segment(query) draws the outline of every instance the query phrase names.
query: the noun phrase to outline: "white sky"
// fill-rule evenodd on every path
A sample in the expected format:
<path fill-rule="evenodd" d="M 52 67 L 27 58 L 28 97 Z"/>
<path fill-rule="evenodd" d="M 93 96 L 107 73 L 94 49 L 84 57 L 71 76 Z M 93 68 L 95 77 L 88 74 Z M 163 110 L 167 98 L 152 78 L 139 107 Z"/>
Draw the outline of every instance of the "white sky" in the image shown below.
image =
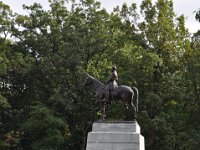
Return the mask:
<path fill-rule="evenodd" d="M 199 28 L 200 31 L 200 23 L 195 20 L 195 15 L 194 11 L 200 9 L 200 0 L 173 0 L 175 14 L 179 16 L 183 14 L 187 18 L 186 22 L 186 26 L 189 30 L 192 33 L 196 32 Z M 48 0 L 0 0 L 1 1 L 3 1 L 3 3 L 8 4 L 14 12 L 21 13 L 21 14 L 25 13 L 22 8 L 22 4 L 30 5 L 34 3 L 35 2 L 39 3 L 45 8 L 43 9 L 48 9 L 49 5 Z M 103 8 L 104 6 L 109 12 L 112 11 L 113 8 L 118 5 L 121 6 L 124 2 L 128 4 L 129 5 L 131 5 L 132 2 L 136 3 L 139 10 L 139 8 L 142 1 L 143 0 L 97 0 L 101 2 Z M 157 0 L 152 0 L 155 1 Z"/>

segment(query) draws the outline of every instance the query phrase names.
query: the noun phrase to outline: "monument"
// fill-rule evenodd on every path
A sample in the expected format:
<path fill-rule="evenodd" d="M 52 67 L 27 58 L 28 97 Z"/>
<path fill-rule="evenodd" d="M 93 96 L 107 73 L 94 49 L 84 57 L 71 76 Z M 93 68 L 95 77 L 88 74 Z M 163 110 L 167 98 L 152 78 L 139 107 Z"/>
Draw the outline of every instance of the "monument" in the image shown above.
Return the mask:
<path fill-rule="evenodd" d="M 111 82 L 111 84 L 105 85 L 96 79 L 89 75 L 88 75 L 83 84 L 85 86 L 92 85 L 95 90 L 95 95 L 100 104 L 101 116 L 100 121 L 94 122 L 92 127 L 92 131 L 88 133 L 87 143 L 86 150 L 145 150 L 144 137 L 140 133 L 140 127 L 136 121 L 137 117 L 138 107 L 138 92 L 137 88 L 123 85 L 119 86 L 115 83 L 117 78 L 116 68 L 111 68 L 112 73 L 110 78 L 107 83 Z M 134 111 L 134 121 L 106 121 L 106 105 L 117 99 L 121 99 L 124 103 L 127 110 L 131 106 Z M 135 99 L 135 105 L 133 104 Z"/>

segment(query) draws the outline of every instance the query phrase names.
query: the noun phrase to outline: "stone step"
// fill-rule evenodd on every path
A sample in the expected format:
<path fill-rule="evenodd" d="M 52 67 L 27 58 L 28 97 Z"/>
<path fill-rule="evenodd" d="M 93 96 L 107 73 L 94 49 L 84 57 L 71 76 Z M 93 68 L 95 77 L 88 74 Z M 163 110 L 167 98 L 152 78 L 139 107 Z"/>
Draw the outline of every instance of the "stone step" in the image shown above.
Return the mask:
<path fill-rule="evenodd" d="M 100 131 L 105 132 L 133 132 L 140 133 L 140 127 L 137 122 L 131 122 L 133 121 L 129 122 L 125 121 L 121 122 L 123 121 L 119 122 L 112 122 L 108 121 L 110 122 L 106 121 L 108 122 L 96 122 L 93 124 L 92 131 L 95 132 L 102 132 Z"/>
<path fill-rule="evenodd" d="M 140 134 L 132 132 L 90 132 L 88 135 L 88 141 L 89 143 L 93 142 L 104 143 L 139 143 L 142 139 L 143 138 Z"/>
<path fill-rule="evenodd" d="M 103 143 L 105 144 L 99 143 L 88 143 L 87 148 L 86 150 L 144 150 L 144 145 L 135 144 L 131 143 L 115 143 L 117 144 L 109 143 Z"/>

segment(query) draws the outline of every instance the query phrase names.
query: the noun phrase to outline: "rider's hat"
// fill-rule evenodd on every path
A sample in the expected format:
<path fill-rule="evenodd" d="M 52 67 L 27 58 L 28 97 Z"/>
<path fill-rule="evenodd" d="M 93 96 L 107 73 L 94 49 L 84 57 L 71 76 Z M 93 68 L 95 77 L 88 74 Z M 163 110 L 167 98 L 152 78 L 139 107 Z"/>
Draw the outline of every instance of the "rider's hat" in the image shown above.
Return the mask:
<path fill-rule="evenodd" d="M 116 66 L 111 66 L 113 67 L 110 69 L 115 70 L 117 69 Z"/>

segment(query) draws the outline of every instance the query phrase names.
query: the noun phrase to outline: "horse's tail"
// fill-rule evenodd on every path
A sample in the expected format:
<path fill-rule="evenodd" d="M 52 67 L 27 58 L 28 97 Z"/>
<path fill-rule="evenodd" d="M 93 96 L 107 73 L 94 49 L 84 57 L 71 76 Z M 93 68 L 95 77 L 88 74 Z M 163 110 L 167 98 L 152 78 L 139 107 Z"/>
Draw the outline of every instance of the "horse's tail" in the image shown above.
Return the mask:
<path fill-rule="evenodd" d="M 136 112 L 138 112 L 138 105 L 139 93 L 137 88 L 136 87 L 132 87 L 132 88 L 134 92 L 134 94 L 132 96 L 132 101 L 134 97 L 135 94 L 136 96 L 136 100 L 135 98 L 136 102 L 136 107 L 135 105 L 136 109 Z"/>

